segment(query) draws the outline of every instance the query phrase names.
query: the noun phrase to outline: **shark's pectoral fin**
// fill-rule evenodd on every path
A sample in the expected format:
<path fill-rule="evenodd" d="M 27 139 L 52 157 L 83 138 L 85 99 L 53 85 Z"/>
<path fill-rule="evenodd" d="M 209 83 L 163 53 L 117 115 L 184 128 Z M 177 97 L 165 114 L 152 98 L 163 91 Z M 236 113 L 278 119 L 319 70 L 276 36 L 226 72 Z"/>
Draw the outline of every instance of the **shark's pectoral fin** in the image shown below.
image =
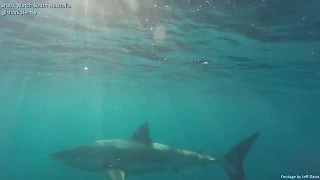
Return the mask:
<path fill-rule="evenodd" d="M 107 171 L 112 180 L 125 180 L 125 172 L 123 170 L 117 169 L 107 169 Z"/>

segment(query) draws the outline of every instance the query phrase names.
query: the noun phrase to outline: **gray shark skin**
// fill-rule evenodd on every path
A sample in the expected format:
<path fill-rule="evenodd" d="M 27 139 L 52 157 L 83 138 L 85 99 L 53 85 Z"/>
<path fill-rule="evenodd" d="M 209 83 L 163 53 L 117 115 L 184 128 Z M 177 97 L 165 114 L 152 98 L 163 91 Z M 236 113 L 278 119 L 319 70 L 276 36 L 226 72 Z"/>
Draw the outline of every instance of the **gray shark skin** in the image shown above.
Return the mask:
<path fill-rule="evenodd" d="M 152 141 L 149 136 L 149 129 L 148 122 L 145 122 L 132 136 L 130 139 L 120 139 L 102 140 L 87 144 L 74 147 L 56 152 L 49 155 L 54 159 L 62 162 L 67 166 L 84 171 L 108 173 L 112 180 L 125 180 L 127 175 L 134 175 L 160 172 L 169 170 L 175 172 L 179 172 L 189 167 L 205 167 L 214 164 L 222 165 L 231 180 L 244 180 L 243 161 L 255 140 L 259 137 L 259 133 L 256 133 L 232 148 L 229 152 L 225 154 L 223 158 L 217 158 L 186 150 L 174 148 L 167 145 L 157 143 Z"/>

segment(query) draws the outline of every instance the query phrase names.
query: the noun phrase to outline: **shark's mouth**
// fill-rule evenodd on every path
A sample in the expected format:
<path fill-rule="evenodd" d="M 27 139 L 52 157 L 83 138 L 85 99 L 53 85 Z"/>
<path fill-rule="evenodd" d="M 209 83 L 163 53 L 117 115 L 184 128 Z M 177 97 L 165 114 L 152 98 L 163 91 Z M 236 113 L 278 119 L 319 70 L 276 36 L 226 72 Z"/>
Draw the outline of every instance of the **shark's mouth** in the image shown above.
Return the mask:
<path fill-rule="evenodd" d="M 103 172 L 104 170 L 103 166 L 104 162 L 98 159 L 69 159 L 71 160 L 67 160 L 63 161 L 66 166 L 76 169 L 84 171 L 93 172 Z"/>

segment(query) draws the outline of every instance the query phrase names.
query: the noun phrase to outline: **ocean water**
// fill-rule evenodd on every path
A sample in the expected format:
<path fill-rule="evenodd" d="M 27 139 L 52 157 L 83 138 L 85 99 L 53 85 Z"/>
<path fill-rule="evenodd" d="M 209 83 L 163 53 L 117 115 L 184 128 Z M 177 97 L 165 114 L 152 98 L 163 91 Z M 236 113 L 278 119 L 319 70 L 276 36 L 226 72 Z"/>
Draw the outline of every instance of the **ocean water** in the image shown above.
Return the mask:
<path fill-rule="evenodd" d="M 221 157 L 233 146 L 257 131 L 261 133 L 244 161 L 246 180 L 264 180 L 281 179 L 281 175 L 320 175 L 319 138 L 320 118 L 320 12 L 320 0 L 301 1 L 291 0 L 242 0 L 161 0 L 68 0 L 68 8 L 52 8 L 49 4 L 65 4 L 65 1 L 45 1 L 34 0 L 2 1 L 1 9 L 2 13 L 0 21 L 0 180 L 55 180 L 60 179 L 77 180 L 108 179 L 106 174 L 90 173 L 69 168 L 49 157 L 50 153 L 65 148 L 102 139 L 127 138 L 145 121 L 149 121 L 151 138 L 157 142 L 214 156 Z M 222 167 L 216 165 L 200 169 L 187 169 L 177 173 L 172 172 L 128 177 L 129 180 L 164 179 L 173 180 L 180 179 L 187 180 L 228 179 Z M 9 3 L 23 3 L 40 4 L 47 3 L 47 7 L 11 8 Z M 30 11 L 28 15 L 12 15 L 16 10 Z"/>

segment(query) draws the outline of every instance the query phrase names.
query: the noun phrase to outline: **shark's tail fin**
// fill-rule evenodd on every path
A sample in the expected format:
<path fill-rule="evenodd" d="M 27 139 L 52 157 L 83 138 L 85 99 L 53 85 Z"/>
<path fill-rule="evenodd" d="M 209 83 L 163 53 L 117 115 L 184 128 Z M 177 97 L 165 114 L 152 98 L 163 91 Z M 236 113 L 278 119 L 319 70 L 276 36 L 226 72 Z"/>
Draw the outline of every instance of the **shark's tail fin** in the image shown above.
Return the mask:
<path fill-rule="evenodd" d="M 243 162 L 246 156 L 252 145 L 259 136 L 260 133 L 255 133 L 250 137 L 241 142 L 235 146 L 224 155 L 223 160 L 226 161 L 226 165 L 224 166 L 225 170 L 225 171 L 228 175 L 230 179 L 231 180 L 244 180 Z"/>

